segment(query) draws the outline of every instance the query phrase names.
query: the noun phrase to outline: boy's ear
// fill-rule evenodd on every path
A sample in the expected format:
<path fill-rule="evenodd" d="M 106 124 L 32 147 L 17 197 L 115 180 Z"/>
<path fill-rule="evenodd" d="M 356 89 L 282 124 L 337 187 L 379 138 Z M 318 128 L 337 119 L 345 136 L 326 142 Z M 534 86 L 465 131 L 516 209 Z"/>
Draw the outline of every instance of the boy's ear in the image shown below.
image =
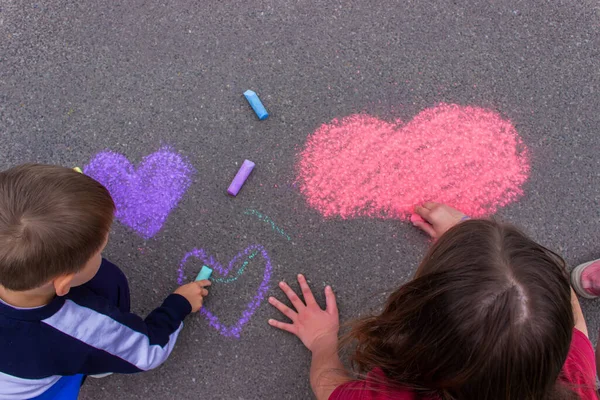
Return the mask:
<path fill-rule="evenodd" d="M 76 274 L 74 273 L 62 275 L 58 277 L 53 280 L 53 285 L 57 296 L 63 296 L 69 293 L 73 280 Z"/>

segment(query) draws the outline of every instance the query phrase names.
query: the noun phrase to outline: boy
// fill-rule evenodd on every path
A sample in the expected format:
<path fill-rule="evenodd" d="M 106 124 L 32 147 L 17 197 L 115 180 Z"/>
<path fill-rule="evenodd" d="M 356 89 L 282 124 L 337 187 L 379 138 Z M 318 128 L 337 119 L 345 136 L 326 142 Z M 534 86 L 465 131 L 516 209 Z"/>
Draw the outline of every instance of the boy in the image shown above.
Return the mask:
<path fill-rule="evenodd" d="M 152 369 L 164 362 L 172 350 L 186 315 L 201 308 L 209 281 L 195 282 L 181 286 L 144 319 L 130 312 L 128 280 L 117 266 L 101 258 L 101 253 L 106 245 L 115 209 L 113 201 L 106 188 L 91 178 L 70 169 L 56 166 L 27 164 L 0 173 L 0 399 L 57 399 L 76 398 L 84 375 L 115 372 L 130 373 Z"/>

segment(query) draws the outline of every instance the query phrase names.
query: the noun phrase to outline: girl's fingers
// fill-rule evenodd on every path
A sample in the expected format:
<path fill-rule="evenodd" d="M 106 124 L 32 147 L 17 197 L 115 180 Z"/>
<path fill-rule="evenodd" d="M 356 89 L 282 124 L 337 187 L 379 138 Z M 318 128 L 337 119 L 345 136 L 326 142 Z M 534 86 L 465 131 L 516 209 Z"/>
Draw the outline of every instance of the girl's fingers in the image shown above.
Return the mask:
<path fill-rule="evenodd" d="M 414 210 L 416 214 L 420 216 L 424 219 L 427 220 L 429 216 L 431 211 L 428 209 L 422 206 L 416 206 Z"/>
<path fill-rule="evenodd" d="M 270 325 L 277 328 L 291 333 L 295 335 L 296 335 L 296 329 L 294 325 L 292 324 L 284 323 L 273 319 L 269 319 L 268 322 Z"/>
<path fill-rule="evenodd" d="M 275 298 L 274 297 L 270 297 L 268 302 L 272 305 L 293 322 L 295 322 L 297 318 L 297 313 L 292 310 L 287 306 Z"/>
<path fill-rule="evenodd" d="M 325 289 L 326 305 L 326 310 L 329 314 L 336 315 L 338 314 L 338 310 L 337 305 L 336 298 L 331 286 L 327 286 Z"/>
<path fill-rule="evenodd" d="M 439 203 L 433 202 L 427 202 L 423 204 L 423 207 L 429 210 L 431 210 L 437 206 L 439 205 Z"/>
<path fill-rule="evenodd" d="M 279 287 L 281 288 L 288 298 L 297 311 L 299 311 L 305 308 L 305 304 L 300 299 L 294 291 L 290 288 L 288 284 L 284 282 L 280 282 Z"/>
<path fill-rule="evenodd" d="M 436 232 L 432 226 L 427 222 L 416 221 L 412 223 L 414 224 L 413 225 L 421 229 L 433 238 L 437 236 Z"/>
<path fill-rule="evenodd" d="M 306 303 L 306 306 L 311 306 L 317 304 L 313 294 L 307 282 L 305 277 L 301 274 L 299 274 L 298 277 L 298 281 L 300 285 L 305 303 Z"/>

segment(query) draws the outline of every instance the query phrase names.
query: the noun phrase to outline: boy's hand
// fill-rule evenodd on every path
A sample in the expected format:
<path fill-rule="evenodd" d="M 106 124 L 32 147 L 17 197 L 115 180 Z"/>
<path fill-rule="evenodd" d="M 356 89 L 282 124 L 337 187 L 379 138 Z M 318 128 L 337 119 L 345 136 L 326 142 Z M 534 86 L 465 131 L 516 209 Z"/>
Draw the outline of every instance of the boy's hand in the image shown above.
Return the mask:
<path fill-rule="evenodd" d="M 322 310 L 316 301 L 303 275 L 298 275 L 298 281 L 301 286 L 304 302 L 299 297 L 285 282 L 280 282 L 279 286 L 287 296 L 296 310 L 296 312 L 273 297 L 269 297 L 269 302 L 293 322 L 291 323 L 285 323 L 271 319 L 268 321 L 270 325 L 289 332 L 297 336 L 312 353 L 324 346 L 336 348 L 339 328 L 339 316 L 335 296 L 330 286 L 325 287 L 326 305 L 326 310 Z"/>
<path fill-rule="evenodd" d="M 203 304 L 203 298 L 208 295 L 208 290 L 203 288 L 212 284 L 209 280 L 202 280 L 193 282 L 180 286 L 174 293 L 178 294 L 186 298 L 190 304 L 192 308 L 192 312 L 196 312 L 200 310 Z"/>
<path fill-rule="evenodd" d="M 411 218 L 412 223 L 430 235 L 432 238 L 437 239 L 443 235 L 447 231 L 454 226 L 459 223 L 464 219 L 468 218 L 465 214 L 449 206 L 433 202 L 428 202 L 420 206 L 416 206 L 415 211 L 418 216 L 422 217 L 423 221 L 418 218 Z"/>

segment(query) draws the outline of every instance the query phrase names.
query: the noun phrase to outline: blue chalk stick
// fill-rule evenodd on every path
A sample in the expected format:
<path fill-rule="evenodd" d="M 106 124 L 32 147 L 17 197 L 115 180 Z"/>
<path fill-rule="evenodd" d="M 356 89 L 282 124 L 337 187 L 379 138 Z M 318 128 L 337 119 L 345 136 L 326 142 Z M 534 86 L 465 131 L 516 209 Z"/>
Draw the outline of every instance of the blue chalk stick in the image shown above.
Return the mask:
<path fill-rule="evenodd" d="M 269 114 L 266 110 L 261 101 L 255 92 L 251 90 L 247 90 L 244 95 L 256 114 L 259 120 L 263 120 L 267 118 Z"/>
<path fill-rule="evenodd" d="M 203 266 L 197 276 L 195 280 L 196 281 L 205 280 L 209 279 L 213 271 L 212 269 L 206 266 Z"/>

